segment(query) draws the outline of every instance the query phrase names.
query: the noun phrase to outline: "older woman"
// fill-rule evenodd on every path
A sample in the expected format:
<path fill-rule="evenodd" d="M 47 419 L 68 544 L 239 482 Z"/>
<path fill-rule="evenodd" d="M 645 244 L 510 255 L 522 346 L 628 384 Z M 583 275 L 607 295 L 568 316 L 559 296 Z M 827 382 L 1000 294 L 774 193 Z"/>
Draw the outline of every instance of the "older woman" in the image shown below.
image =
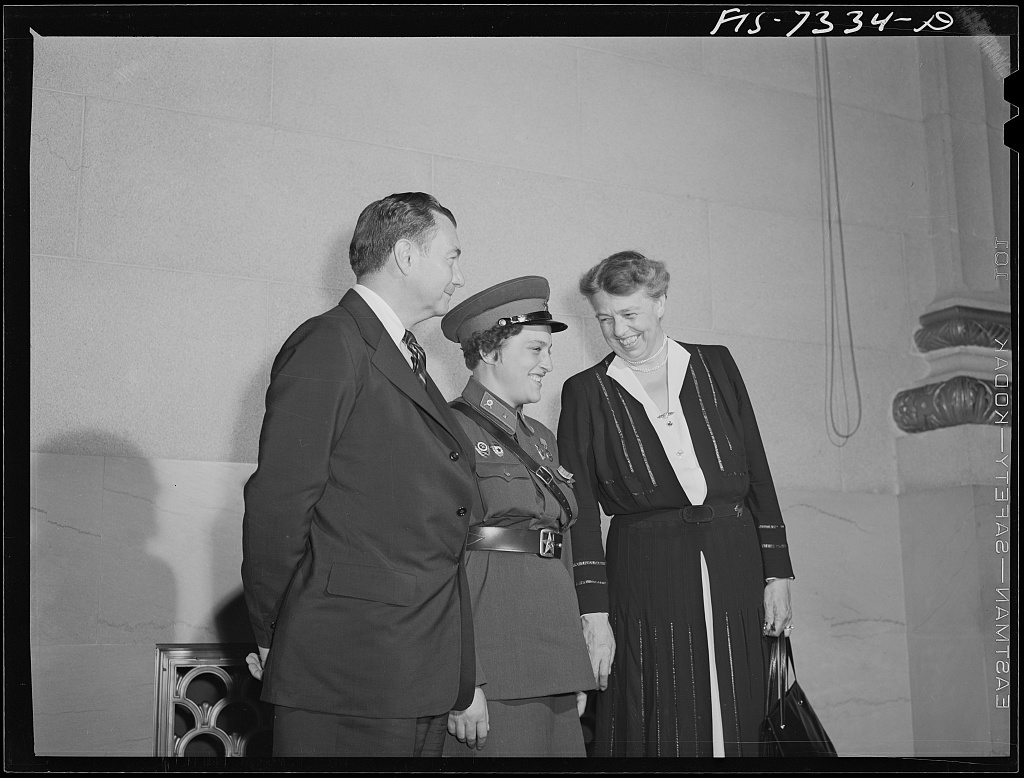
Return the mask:
<path fill-rule="evenodd" d="M 608 257 L 583 275 L 578 288 L 591 304 L 612 354 L 564 383 L 558 435 L 565 465 L 575 473 L 580 514 L 573 530 L 575 584 L 594 661 L 602 664 L 602 681 L 613 656 L 607 687 L 597 698 L 595 754 L 615 756 L 757 756 L 758 727 L 764 714 L 766 635 L 779 635 L 790 626 L 790 564 L 785 527 L 755 418 L 743 381 L 729 352 L 724 346 L 677 343 L 662 331 L 669 277 L 664 265 L 629 250 Z M 606 555 L 602 548 L 600 506 L 611 518 Z"/>
<path fill-rule="evenodd" d="M 540 401 L 545 376 L 552 370 L 551 335 L 567 328 L 548 313 L 549 284 L 543 277 L 531 276 L 506 281 L 469 298 L 443 317 L 442 332 L 461 346 L 472 376 L 452 408 L 473 445 L 480 506 L 474 512 L 467 542 L 467 572 L 471 595 L 480 686 L 470 710 L 450 713 L 445 755 L 518 756 L 586 756 L 580 718 L 587 690 L 595 685 L 573 585 L 571 545 L 567 533 L 577 514 L 571 474 L 560 466 L 555 436 L 546 426 L 522 413 L 524 405 Z"/>

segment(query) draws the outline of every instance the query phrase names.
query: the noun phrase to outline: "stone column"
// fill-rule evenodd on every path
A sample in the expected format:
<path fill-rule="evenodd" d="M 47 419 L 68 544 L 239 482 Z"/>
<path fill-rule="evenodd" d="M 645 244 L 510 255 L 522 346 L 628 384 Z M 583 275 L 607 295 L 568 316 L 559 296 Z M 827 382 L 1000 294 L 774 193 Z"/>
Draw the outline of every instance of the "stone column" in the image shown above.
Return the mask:
<path fill-rule="evenodd" d="M 920 40 L 923 117 L 929 170 L 929 239 L 934 268 L 934 300 L 922 312 L 914 341 L 925 363 L 925 376 L 893 399 L 894 420 L 905 433 L 896 440 L 900 516 L 915 752 L 919 756 L 1008 754 L 1010 712 L 1001 705 L 1008 699 L 1011 593 L 1009 579 L 1011 541 L 1008 494 L 1012 409 L 1012 350 L 1009 297 L 1010 263 L 1008 196 L 1009 152 L 1002 144 L 1002 126 L 1009 118 L 998 65 L 991 47 L 986 51 L 978 38 L 924 38 Z"/>

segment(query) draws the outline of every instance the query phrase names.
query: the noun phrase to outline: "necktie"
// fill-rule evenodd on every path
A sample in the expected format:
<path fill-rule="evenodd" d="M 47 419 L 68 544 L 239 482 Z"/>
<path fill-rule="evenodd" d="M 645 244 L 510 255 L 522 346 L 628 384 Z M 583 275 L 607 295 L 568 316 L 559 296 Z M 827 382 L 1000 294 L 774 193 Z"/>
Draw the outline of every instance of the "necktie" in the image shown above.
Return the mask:
<path fill-rule="evenodd" d="M 411 331 L 407 330 L 403 338 L 403 342 L 409 350 L 412 357 L 412 368 L 422 383 L 426 386 L 426 357 L 425 352 L 419 344 Z"/>

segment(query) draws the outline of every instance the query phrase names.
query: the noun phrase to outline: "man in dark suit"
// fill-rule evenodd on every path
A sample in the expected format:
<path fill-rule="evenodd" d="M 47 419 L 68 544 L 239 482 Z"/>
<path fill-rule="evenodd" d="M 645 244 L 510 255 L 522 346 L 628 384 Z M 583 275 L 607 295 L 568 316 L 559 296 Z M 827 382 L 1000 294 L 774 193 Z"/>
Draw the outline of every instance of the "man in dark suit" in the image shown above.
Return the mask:
<path fill-rule="evenodd" d="M 486 737 L 486 707 L 479 691 L 462 553 L 476 494 L 470 446 L 425 368 L 425 356 L 409 329 L 421 321 L 445 314 L 454 290 L 463 285 L 455 217 L 431 195 L 405 192 L 370 204 L 359 217 L 349 249 L 357 283 L 335 308 L 302 324 L 287 340 L 273 364 L 256 470 L 245 486 L 242 578 L 259 655 L 250 655 L 250 668 L 263 679 L 263 699 L 275 705 L 274 755 L 401 756 L 440 755 L 446 726 L 465 733 L 469 745 Z"/>

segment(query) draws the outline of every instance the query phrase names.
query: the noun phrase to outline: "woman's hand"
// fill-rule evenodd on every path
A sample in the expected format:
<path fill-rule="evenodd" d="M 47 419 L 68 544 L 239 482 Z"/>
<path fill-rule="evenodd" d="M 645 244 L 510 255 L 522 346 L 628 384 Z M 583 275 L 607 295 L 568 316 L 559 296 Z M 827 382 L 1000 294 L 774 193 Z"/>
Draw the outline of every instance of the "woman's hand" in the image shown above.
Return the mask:
<path fill-rule="evenodd" d="M 587 702 L 587 693 L 579 690 L 576 694 L 576 699 L 578 715 L 581 718 L 585 711 Z"/>
<path fill-rule="evenodd" d="M 262 679 L 264 667 L 269 652 L 269 648 L 258 647 L 258 654 L 254 652 L 247 655 L 246 662 L 251 675 L 258 680 Z"/>
<path fill-rule="evenodd" d="M 786 630 L 791 628 L 792 614 L 790 595 L 790 578 L 777 578 L 767 583 L 764 590 L 764 600 L 765 616 L 764 635 L 776 637 L 782 635 Z"/>
<path fill-rule="evenodd" d="M 610 626 L 607 613 L 591 613 L 581 616 L 584 635 L 598 688 L 603 691 L 607 687 L 615 652 L 615 639 Z"/>
<path fill-rule="evenodd" d="M 448 732 L 471 748 L 475 746 L 478 750 L 483 748 L 489 731 L 489 725 L 487 705 L 485 696 L 481 687 L 476 687 L 474 697 L 470 707 L 463 711 L 449 711 L 447 727 Z"/>

